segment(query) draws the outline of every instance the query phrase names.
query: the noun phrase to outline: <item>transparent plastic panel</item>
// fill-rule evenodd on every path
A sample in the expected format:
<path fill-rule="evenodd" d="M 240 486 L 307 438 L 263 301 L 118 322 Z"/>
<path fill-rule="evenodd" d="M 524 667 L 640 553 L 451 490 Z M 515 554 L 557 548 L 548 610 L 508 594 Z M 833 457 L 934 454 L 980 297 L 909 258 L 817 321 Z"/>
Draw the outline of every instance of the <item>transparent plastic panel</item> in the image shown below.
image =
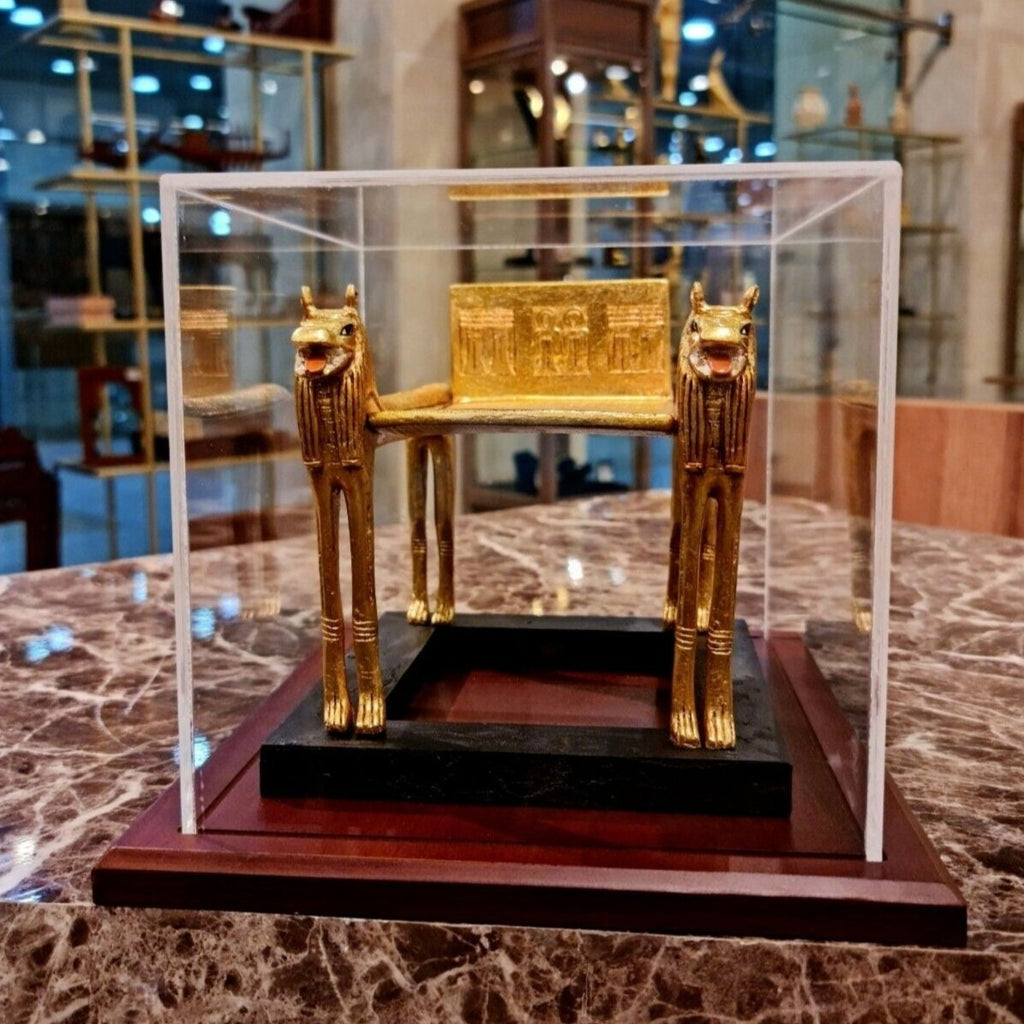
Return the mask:
<path fill-rule="evenodd" d="M 666 280 L 673 354 L 689 310 L 690 286 L 699 279 L 710 303 L 736 303 L 756 283 L 759 390 L 751 444 L 769 477 L 748 474 L 737 611 L 755 633 L 784 631 L 805 638 L 858 734 L 877 752 L 884 737 L 884 674 L 888 536 L 887 487 L 891 402 L 887 350 L 896 292 L 893 244 L 898 228 L 898 167 L 848 164 L 609 168 L 577 172 L 531 170 L 168 176 L 162 186 L 169 339 L 170 452 L 173 466 L 184 829 L 213 827 L 216 791 L 199 761 L 235 733 L 241 721 L 319 650 L 319 588 L 311 498 L 298 444 L 292 385 L 300 290 L 307 284 L 321 308 L 343 303 L 347 285 L 356 285 L 381 393 L 451 379 L 449 285 L 466 282 Z M 377 525 L 397 524 L 406 513 L 402 446 L 386 445 L 378 452 L 374 507 Z M 377 608 L 403 610 L 408 599 L 408 554 L 400 530 L 377 548 Z M 480 435 L 473 468 L 483 484 L 508 482 L 531 435 Z M 632 438 L 607 435 L 593 453 L 603 472 L 628 477 L 636 451 Z M 671 441 L 662 436 L 649 444 L 650 478 L 664 487 L 670 478 Z M 862 758 L 852 770 L 850 800 L 860 817 L 872 797 Z M 579 463 L 589 458 L 587 441 L 574 435 L 556 443 Z M 661 614 L 660 586 L 640 615 Z M 822 640 L 843 643 L 835 656 Z"/>
<path fill-rule="evenodd" d="M 838 181 L 780 183 L 777 194 L 784 217 L 774 253 L 772 346 L 770 363 L 767 549 L 768 631 L 801 634 L 856 737 L 872 754 L 866 758 L 857 743 L 850 743 L 848 762 L 834 767 L 864 830 L 870 860 L 881 856 L 881 783 L 887 643 L 891 488 L 891 427 L 893 415 L 896 290 L 893 271 L 898 243 L 898 194 L 890 178 L 847 182 L 847 192 L 836 189 Z"/>
<path fill-rule="evenodd" d="M 539 89 L 525 72 L 512 69 L 492 69 L 473 74 L 463 85 L 467 92 L 467 165 L 473 168 L 507 168 L 536 166 L 538 158 L 538 120 L 541 110 Z"/>

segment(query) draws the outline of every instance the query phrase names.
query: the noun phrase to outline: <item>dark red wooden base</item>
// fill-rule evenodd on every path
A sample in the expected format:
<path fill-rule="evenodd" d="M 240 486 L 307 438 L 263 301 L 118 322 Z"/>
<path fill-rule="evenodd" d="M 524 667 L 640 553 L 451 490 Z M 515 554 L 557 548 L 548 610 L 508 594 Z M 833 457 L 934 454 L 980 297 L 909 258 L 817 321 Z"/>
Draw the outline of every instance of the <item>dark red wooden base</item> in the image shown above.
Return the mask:
<path fill-rule="evenodd" d="M 793 809 L 789 820 L 645 812 L 405 803 L 377 801 L 260 798 L 257 761 L 261 742 L 283 721 L 317 678 L 318 658 L 303 666 L 219 748 L 202 770 L 205 802 L 198 836 L 180 835 L 178 789 L 170 789 L 112 846 L 92 872 L 96 904 L 323 914 L 388 919 L 591 928 L 658 932 L 961 946 L 966 942 L 966 904 L 892 783 L 887 782 L 883 863 L 864 862 L 857 779 L 863 774 L 862 750 L 799 637 L 783 637 L 759 644 L 781 731 L 793 762 Z"/>

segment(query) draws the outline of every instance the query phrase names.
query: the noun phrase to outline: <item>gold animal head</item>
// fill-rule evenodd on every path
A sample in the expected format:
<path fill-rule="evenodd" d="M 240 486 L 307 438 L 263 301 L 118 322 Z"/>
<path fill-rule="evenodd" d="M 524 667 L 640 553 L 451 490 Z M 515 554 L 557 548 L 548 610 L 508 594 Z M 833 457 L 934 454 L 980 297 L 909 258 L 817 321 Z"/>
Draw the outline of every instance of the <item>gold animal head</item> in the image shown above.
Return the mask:
<path fill-rule="evenodd" d="M 685 360 L 696 375 L 704 380 L 725 381 L 736 380 L 748 367 L 753 368 L 756 356 L 756 341 L 752 314 L 759 295 L 759 289 L 756 285 L 749 287 L 738 305 L 710 305 L 706 303 L 702 286 L 698 281 L 691 288 L 691 311 L 683 333 L 680 358 Z"/>
<path fill-rule="evenodd" d="M 365 330 L 358 308 L 358 294 L 354 285 L 349 285 L 346 291 L 345 304 L 342 308 L 320 309 L 314 304 L 311 289 L 307 286 L 302 287 L 301 295 L 303 314 L 300 325 L 292 335 L 292 342 L 296 349 L 295 372 L 296 377 L 316 378 L 344 372 L 365 346 Z"/>

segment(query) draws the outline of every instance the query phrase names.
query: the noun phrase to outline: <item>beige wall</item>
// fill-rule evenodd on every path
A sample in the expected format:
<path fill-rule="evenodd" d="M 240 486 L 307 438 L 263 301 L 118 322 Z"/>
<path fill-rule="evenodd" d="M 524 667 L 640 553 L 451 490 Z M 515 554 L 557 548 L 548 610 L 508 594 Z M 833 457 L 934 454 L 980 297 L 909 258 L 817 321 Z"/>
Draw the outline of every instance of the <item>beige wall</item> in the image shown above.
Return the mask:
<path fill-rule="evenodd" d="M 338 39 L 358 53 L 337 75 L 337 165 L 344 169 L 403 169 L 456 167 L 458 163 L 456 0 L 344 0 L 338 4 Z M 392 293 L 403 297 L 399 307 L 390 313 L 387 324 L 369 324 L 378 380 L 382 390 L 395 390 L 449 377 L 447 318 L 447 285 L 454 275 L 451 267 L 438 264 L 436 281 L 407 269 L 398 256 L 390 269 L 395 278 Z M 379 452 L 375 504 L 379 521 L 395 521 L 405 516 L 405 469 L 402 445 L 389 445 Z M 421 216 L 422 211 L 398 207 L 388 212 L 397 219 Z"/>
<path fill-rule="evenodd" d="M 961 134 L 965 142 L 958 194 L 951 197 L 952 209 L 963 238 L 962 281 L 959 286 L 963 396 L 977 401 L 997 398 L 996 388 L 983 384 L 984 377 L 1000 373 L 1008 238 L 1008 183 L 1012 108 L 1024 99 L 1024 19 L 1020 0 L 911 0 L 912 14 L 931 19 L 950 9 L 955 12 L 953 44 L 941 54 L 921 86 L 913 104 L 914 129 Z M 913 33 L 910 72 L 911 82 L 934 38 L 924 33 Z"/>

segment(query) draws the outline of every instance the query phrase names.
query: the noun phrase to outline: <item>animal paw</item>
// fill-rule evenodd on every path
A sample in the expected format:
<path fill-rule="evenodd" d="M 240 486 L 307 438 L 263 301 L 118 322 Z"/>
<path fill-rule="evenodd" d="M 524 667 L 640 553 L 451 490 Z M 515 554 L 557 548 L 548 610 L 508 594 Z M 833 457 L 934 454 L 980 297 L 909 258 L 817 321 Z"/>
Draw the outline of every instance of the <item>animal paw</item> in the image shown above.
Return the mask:
<path fill-rule="evenodd" d="M 666 598 L 663 608 L 662 619 L 663 624 L 666 629 L 673 628 L 676 622 L 677 614 L 677 607 L 676 602 Z"/>
<path fill-rule="evenodd" d="M 347 694 L 336 697 L 325 696 L 323 708 L 323 717 L 325 728 L 331 732 L 347 732 L 351 726 L 351 706 Z"/>
<path fill-rule="evenodd" d="M 723 709 L 709 709 L 705 716 L 705 722 L 706 748 L 711 749 L 731 749 L 735 747 L 736 743 L 735 721 L 732 713 Z"/>
<path fill-rule="evenodd" d="M 420 625 L 428 624 L 431 620 L 431 616 L 428 601 L 424 598 L 413 598 L 408 607 L 407 612 L 407 619 L 410 623 Z"/>
<path fill-rule="evenodd" d="M 439 596 L 435 601 L 435 605 L 434 610 L 430 618 L 431 623 L 436 625 L 447 624 L 451 623 L 454 617 L 455 612 L 454 603 L 449 600 L 442 600 Z"/>
<path fill-rule="evenodd" d="M 385 726 L 385 705 L 382 691 L 378 687 L 376 692 L 361 694 L 359 699 L 356 720 L 356 732 L 361 735 L 371 735 L 383 733 Z"/>
<path fill-rule="evenodd" d="M 670 727 L 670 735 L 672 743 L 677 746 L 687 748 L 699 748 L 701 744 L 695 711 L 691 708 L 683 708 L 672 711 Z"/>

